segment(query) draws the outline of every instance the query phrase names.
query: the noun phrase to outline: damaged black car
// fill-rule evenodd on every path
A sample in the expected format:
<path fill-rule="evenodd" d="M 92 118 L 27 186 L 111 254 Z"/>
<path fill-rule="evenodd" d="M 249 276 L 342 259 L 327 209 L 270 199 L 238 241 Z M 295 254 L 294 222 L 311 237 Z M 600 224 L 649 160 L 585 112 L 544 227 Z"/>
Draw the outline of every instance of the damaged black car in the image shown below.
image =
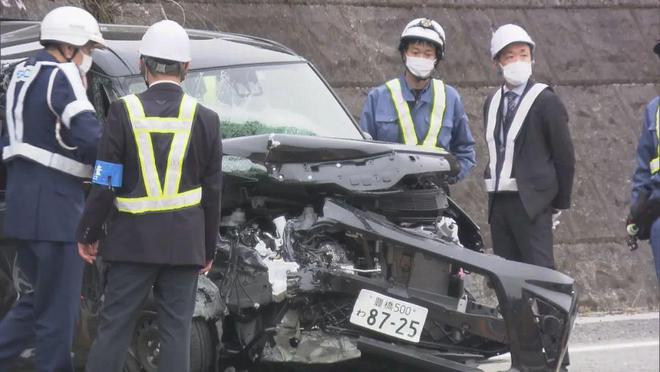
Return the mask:
<path fill-rule="evenodd" d="M 448 178 L 458 173 L 458 165 L 452 155 L 437 149 L 367 141 L 348 111 L 312 64 L 286 47 L 268 40 L 235 34 L 190 30 L 193 52 L 192 67 L 183 85 L 185 91 L 221 115 L 224 142 L 222 216 L 214 268 L 206 275 L 200 275 L 193 326 L 191 359 L 193 372 L 284 369 L 303 370 L 341 366 L 350 370 L 449 371 L 479 371 L 478 362 L 510 351 L 513 368 L 519 371 L 556 371 L 562 362 L 577 310 L 577 297 L 574 280 L 556 271 L 515 262 L 484 253 L 479 228 L 446 192 Z M 140 26 L 102 25 L 109 49 L 94 52 L 94 65 L 89 75 L 88 96 L 103 119 L 111 101 L 146 88 L 138 70 L 137 44 L 145 28 Z M 103 264 L 86 266 L 75 357 L 82 363 L 93 338 L 103 297 Z M 135 330 L 125 371 L 156 371 L 158 358 L 158 334 L 153 306 L 147 303 Z M 2 72 L 5 83 L 14 64 L 38 50 L 38 22 L 2 22 Z M 13 263 L 13 244 L 3 239 L 0 248 L 0 317 L 21 292 L 31 290 Z M 465 288 L 466 278 L 478 277 L 495 293 L 496 301 L 482 301 Z"/>

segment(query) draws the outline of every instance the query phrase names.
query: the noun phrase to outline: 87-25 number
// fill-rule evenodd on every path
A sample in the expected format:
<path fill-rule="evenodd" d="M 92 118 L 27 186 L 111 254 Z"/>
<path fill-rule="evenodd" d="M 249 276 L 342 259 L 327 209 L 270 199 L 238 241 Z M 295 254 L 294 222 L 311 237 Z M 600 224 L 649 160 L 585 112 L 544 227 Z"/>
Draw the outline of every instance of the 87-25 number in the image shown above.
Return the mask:
<path fill-rule="evenodd" d="M 413 338 L 417 335 L 418 331 L 417 327 L 421 324 L 417 321 L 413 320 L 409 322 L 407 318 L 400 317 L 395 333 L 399 335 L 408 337 Z M 367 318 L 367 324 L 371 326 L 377 325 L 378 329 L 382 329 L 383 327 L 390 318 L 392 314 L 384 311 L 380 312 L 383 316 L 381 320 L 379 317 L 379 311 L 375 309 L 372 309 L 369 314 Z M 392 321 L 391 322 L 396 328 L 397 324 Z"/>

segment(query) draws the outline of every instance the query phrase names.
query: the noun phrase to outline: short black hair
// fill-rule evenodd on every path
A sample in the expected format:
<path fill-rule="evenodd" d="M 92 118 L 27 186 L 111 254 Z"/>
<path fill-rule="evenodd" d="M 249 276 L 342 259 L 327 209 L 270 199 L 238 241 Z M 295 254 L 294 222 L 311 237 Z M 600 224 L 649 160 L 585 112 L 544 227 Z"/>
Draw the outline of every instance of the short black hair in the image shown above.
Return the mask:
<path fill-rule="evenodd" d="M 535 48 L 536 47 L 527 42 L 521 41 L 517 41 L 510 43 L 501 48 L 497 53 L 493 59 L 495 61 L 499 63 L 499 60 L 501 56 L 503 51 L 508 47 L 513 44 L 520 43 L 528 45 L 530 49 L 530 57 L 533 61 L 534 60 Z"/>
<path fill-rule="evenodd" d="M 183 71 L 183 63 L 164 59 L 146 56 L 142 56 L 146 69 L 153 75 L 157 74 L 171 76 L 175 76 L 180 77 Z"/>
<path fill-rule="evenodd" d="M 407 49 L 410 44 L 419 43 L 423 43 L 431 45 L 435 48 L 436 52 L 436 57 L 438 61 L 443 59 L 444 55 L 444 48 L 429 40 L 421 38 L 412 37 L 408 37 L 400 40 L 398 49 L 402 56 L 404 55 Z"/>

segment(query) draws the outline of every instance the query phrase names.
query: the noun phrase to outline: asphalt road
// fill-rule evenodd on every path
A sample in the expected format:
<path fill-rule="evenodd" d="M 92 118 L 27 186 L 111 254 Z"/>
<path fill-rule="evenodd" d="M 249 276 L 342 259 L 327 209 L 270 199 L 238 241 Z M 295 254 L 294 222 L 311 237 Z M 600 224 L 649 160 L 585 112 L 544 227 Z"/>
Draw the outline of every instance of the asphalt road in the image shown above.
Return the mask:
<path fill-rule="evenodd" d="M 617 315 L 581 317 L 577 319 L 569 344 L 571 363 L 568 371 L 587 372 L 660 372 L 659 319 L 658 312 L 632 315 Z M 486 372 L 505 371 L 510 367 L 509 354 L 493 358 L 489 362 L 478 366 Z"/>
<path fill-rule="evenodd" d="M 577 319 L 569 344 L 571 359 L 570 372 L 660 372 L 659 317 L 657 313 L 650 313 L 626 315 L 586 316 Z M 478 366 L 485 372 L 506 371 L 510 366 L 509 354 L 505 354 L 494 358 Z M 27 372 L 33 369 L 24 367 L 12 372 Z M 335 372 L 347 372 L 343 369 Z"/>

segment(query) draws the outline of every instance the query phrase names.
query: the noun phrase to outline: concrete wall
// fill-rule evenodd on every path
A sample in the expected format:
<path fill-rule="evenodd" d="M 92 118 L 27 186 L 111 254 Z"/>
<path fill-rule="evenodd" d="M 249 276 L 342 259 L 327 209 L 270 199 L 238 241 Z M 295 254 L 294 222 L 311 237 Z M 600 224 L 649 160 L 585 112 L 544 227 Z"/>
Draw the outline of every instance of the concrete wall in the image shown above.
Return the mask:
<path fill-rule="evenodd" d="M 487 160 L 480 113 L 484 98 L 499 82 L 487 55 L 491 31 L 501 24 L 515 22 L 526 28 L 538 44 L 534 72 L 537 80 L 552 84 L 568 108 L 578 163 L 571 210 L 563 215 L 556 234 L 556 253 L 559 269 L 576 278 L 580 287 L 582 310 L 624 310 L 632 308 L 658 308 L 659 288 L 652 269 L 652 258 L 648 244 L 642 244 L 637 252 L 629 252 L 625 245 L 624 221 L 629 207 L 630 180 L 644 105 L 657 94 L 660 87 L 660 61 L 651 51 L 653 43 L 660 37 L 660 4 L 655 0 L 572 0 L 501 1 L 399 0 L 363 1 L 351 0 L 307 1 L 295 0 L 197 1 L 128 2 L 85 0 L 86 5 L 97 10 L 104 19 L 120 23 L 150 23 L 167 16 L 188 26 L 257 35 L 284 43 L 312 61 L 330 82 L 355 115 L 359 115 L 363 99 L 369 89 L 400 73 L 401 63 L 396 49 L 401 28 L 411 19 L 422 16 L 436 19 L 444 26 L 447 36 L 447 54 L 439 69 L 438 76 L 456 87 L 462 95 L 477 144 L 478 166 L 471 176 L 454 190 L 456 197 L 477 220 L 485 233 L 488 247 L 490 241 L 485 214 L 486 197 L 480 177 Z M 48 9 L 68 1 L 22 0 L 1 0 L 3 16 L 39 19 Z"/>

